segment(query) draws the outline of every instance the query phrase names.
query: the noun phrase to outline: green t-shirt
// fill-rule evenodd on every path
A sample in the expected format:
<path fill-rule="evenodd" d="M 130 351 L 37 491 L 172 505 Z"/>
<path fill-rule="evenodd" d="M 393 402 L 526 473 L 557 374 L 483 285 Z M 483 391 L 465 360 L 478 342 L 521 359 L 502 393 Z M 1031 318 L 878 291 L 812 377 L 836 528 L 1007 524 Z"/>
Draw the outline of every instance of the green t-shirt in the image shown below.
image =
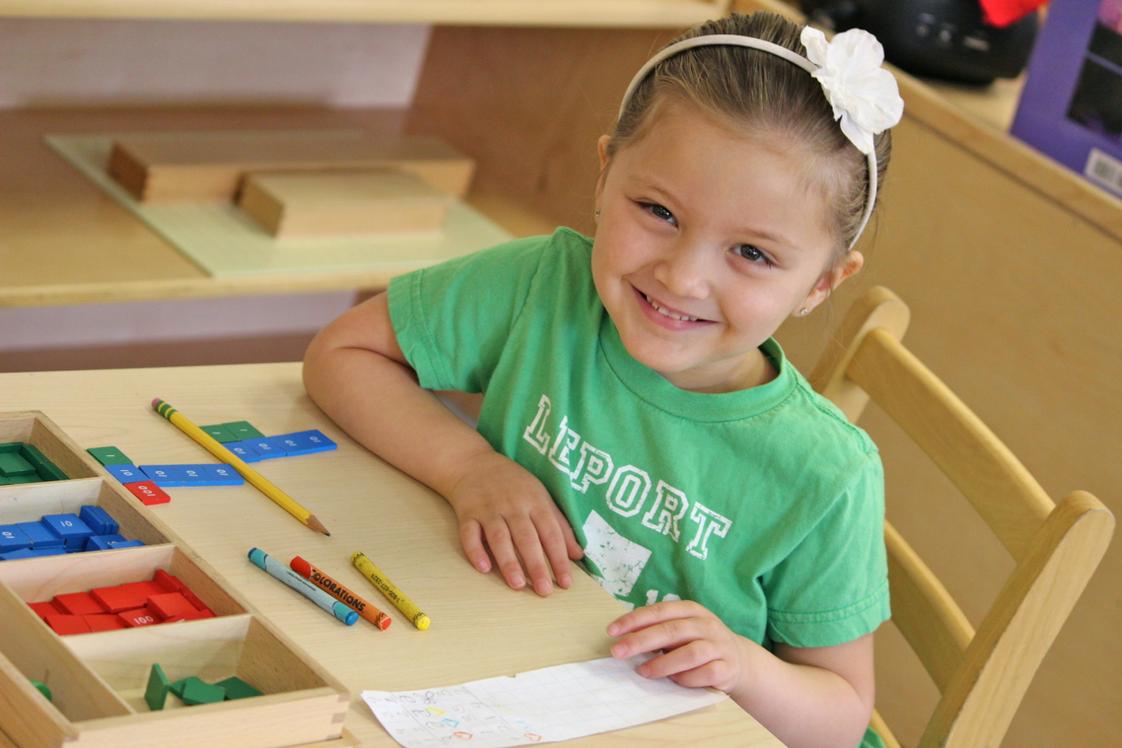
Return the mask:
<path fill-rule="evenodd" d="M 772 339 L 761 346 L 779 373 L 771 383 L 734 393 L 704 394 L 681 390 L 629 356 L 595 291 L 590 270 L 591 240 L 570 230 L 558 229 L 552 236 L 523 239 L 394 279 L 389 288 L 389 310 L 398 341 L 424 388 L 486 393 L 477 428 L 496 450 L 523 465 L 543 482 L 570 522 L 585 552 L 587 568 L 618 598 L 633 607 L 676 598 L 694 600 L 716 613 L 734 631 L 766 646 L 779 641 L 798 647 L 832 646 L 868 634 L 890 615 L 883 531 L 883 475 L 878 453 L 870 439 L 808 385 Z"/>

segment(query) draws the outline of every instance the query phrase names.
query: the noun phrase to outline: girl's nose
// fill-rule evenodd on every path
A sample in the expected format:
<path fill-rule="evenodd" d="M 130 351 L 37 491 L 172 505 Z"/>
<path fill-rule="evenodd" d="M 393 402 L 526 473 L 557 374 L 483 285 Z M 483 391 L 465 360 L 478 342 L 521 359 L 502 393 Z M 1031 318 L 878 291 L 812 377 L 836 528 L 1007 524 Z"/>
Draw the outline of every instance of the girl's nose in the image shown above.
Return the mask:
<path fill-rule="evenodd" d="M 701 243 L 683 236 L 656 262 L 653 273 L 656 280 L 660 283 L 671 293 L 681 298 L 706 298 L 710 292 L 709 266 L 713 253 Z"/>

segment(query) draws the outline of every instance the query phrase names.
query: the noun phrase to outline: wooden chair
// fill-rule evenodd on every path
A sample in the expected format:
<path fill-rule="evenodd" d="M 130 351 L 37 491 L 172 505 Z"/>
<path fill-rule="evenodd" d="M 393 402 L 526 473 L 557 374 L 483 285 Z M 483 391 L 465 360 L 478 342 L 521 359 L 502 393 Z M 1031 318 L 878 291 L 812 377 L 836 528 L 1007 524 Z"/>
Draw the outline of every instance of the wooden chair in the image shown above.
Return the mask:
<path fill-rule="evenodd" d="M 918 746 L 974 747 L 999 745 L 1038 667 L 1105 552 L 1113 532 L 1114 518 L 1107 508 L 1091 494 L 1077 490 L 1055 504 L 1006 446 L 920 361 L 900 343 L 909 321 L 909 308 L 889 290 L 877 286 L 860 298 L 845 318 L 839 334 L 841 345 L 825 355 L 809 377 L 814 387 L 840 407 L 854 423 L 870 399 L 891 416 L 967 498 L 1014 559 L 1015 567 L 976 632 L 938 579 L 889 522 L 885 524 L 893 620 L 936 684 L 941 695 Z M 890 747 L 900 745 L 876 712 L 871 725 Z"/>

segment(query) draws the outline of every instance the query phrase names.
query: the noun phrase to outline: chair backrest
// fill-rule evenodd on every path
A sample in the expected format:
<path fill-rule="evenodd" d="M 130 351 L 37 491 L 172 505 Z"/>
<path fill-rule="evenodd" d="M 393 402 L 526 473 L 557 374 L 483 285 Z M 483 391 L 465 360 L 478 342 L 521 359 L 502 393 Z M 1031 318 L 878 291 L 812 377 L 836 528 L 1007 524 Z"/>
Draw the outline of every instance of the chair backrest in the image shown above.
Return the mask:
<path fill-rule="evenodd" d="M 827 352 L 809 377 L 812 385 L 856 422 L 869 400 L 875 401 L 932 460 L 970 502 L 1015 561 L 1015 567 L 976 631 L 937 577 L 887 521 L 885 531 L 894 622 L 937 686 L 941 696 L 920 740 L 919 746 L 996 746 L 1001 741 L 1039 665 L 1106 550 L 1113 531 L 1114 517 L 1097 498 L 1079 490 L 1055 504 L 1021 463 L 960 399 L 900 342 L 910 320 L 907 306 L 889 290 L 877 286 L 864 294 L 848 313 L 839 332 L 839 345 Z M 891 746 L 897 743 L 877 714 L 873 726 Z"/>

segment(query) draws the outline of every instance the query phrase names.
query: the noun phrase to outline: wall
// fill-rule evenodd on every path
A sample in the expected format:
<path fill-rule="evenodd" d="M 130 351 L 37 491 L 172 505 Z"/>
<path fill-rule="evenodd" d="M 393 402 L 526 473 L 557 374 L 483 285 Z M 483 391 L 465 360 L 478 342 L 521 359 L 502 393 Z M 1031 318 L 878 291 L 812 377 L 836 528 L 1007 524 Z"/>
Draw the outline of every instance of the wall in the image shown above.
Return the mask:
<path fill-rule="evenodd" d="M 156 104 L 160 105 L 281 103 L 339 107 L 406 107 L 410 103 L 429 37 L 428 26 L 401 26 L 244 22 L 4 19 L 0 21 L 0 108 L 59 106 Z M 284 360 L 298 357 L 311 333 L 352 303 L 352 293 L 331 293 L 290 296 L 0 310 L 0 370 L 183 363 L 193 350 L 203 362 Z"/>

